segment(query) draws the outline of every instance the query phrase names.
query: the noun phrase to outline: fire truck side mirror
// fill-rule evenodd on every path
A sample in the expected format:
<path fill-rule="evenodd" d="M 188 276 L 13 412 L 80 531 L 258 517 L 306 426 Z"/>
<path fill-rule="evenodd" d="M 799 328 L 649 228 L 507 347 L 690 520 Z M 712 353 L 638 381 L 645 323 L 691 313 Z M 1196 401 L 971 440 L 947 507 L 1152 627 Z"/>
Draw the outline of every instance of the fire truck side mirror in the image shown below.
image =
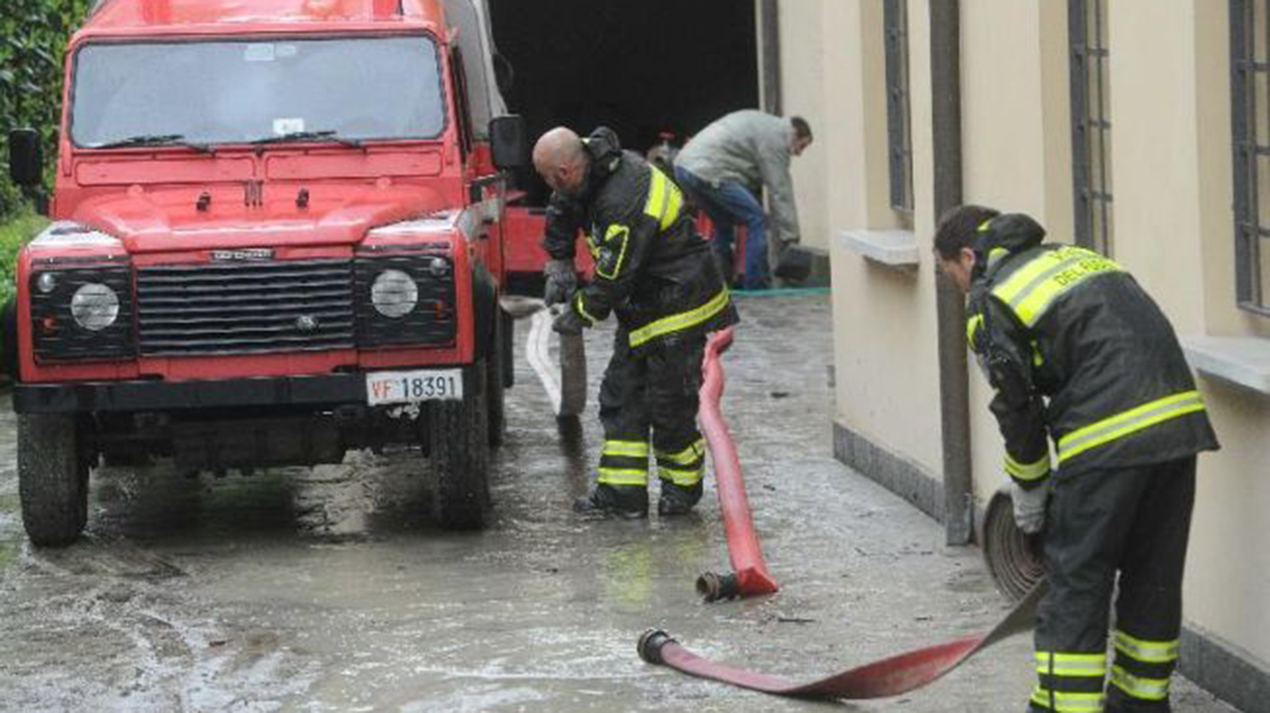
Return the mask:
<path fill-rule="evenodd" d="M 495 167 L 501 170 L 513 170 L 526 166 L 529 152 L 527 131 L 524 119 L 518 115 L 507 115 L 493 118 L 490 123 L 490 135 L 492 159 Z"/>
<path fill-rule="evenodd" d="M 9 165 L 9 173 L 11 181 L 18 186 L 31 187 L 40 185 L 43 179 L 43 163 L 41 137 L 37 130 L 29 128 L 12 129 L 8 135 Z"/>

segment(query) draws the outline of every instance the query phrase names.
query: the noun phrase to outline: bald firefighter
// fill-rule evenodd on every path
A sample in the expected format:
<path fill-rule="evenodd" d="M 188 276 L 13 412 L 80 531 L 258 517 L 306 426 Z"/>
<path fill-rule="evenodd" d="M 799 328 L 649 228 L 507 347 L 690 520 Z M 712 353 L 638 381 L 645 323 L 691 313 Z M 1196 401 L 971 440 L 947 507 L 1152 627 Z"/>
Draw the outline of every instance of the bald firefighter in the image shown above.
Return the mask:
<path fill-rule="evenodd" d="M 1004 468 L 1012 480 L 1016 521 L 1026 533 L 1042 532 L 1050 589 L 1040 605 L 1035 640 L 1035 667 L 1040 679 L 1030 700 L 1029 711 L 1092 712 L 1168 711 L 1170 679 L 1177 663 L 1182 612 L 1181 587 L 1195 490 L 1196 454 L 1219 448 L 1204 405 L 1170 323 L 1152 299 L 1120 265 L 1095 252 L 1075 246 L 1042 243 L 1046 231 L 1029 216 L 964 205 L 943 216 L 934 240 L 941 271 L 969 294 L 967 340 L 996 393 L 990 405 L 1006 442 Z M 1111 601 L 1118 582 L 1112 657 L 1108 661 L 1107 642 Z M 1057 464 L 1050 462 L 1052 440 Z"/>
<path fill-rule="evenodd" d="M 670 516 L 688 513 L 701 498 L 706 446 L 696 424 L 703 352 L 707 333 L 737 323 L 736 313 L 709 245 L 696 233 L 678 187 L 664 173 L 633 153 L 622 150 L 615 132 L 599 127 L 585 140 L 567 128 L 556 128 L 541 136 L 532 155 L 536 169 L 554 191 L 548 207 L 544 246 L 551 258 L 546 268 L 545 302 L 568 305 L 552 326 L 559 333 L 576 334 L 615 313 L 618 323 L 612 356 L 599 391 L 599 406 L 605 439 L 594 490 L 573 504 L 578 513 L 643 517 L 648 514 L 648 472 L 651 458 L 661 481 L 659 515 Z M 595 263 L 594 281 L 578 290 L 574 271 L 574 245 L 580 228 Z"/>

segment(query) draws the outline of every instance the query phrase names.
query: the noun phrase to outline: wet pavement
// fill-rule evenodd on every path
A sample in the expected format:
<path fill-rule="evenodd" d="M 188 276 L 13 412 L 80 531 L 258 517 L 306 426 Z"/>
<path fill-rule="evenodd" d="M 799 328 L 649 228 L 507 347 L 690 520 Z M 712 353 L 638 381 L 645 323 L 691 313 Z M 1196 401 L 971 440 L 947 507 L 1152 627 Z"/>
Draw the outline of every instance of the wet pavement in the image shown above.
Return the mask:
<path fill-rule="evenodd" d="M 794 677 L 810 677 L 989 628 L 1008 606 L 992 587 L 977 549 L 945 549 L 939 525 L 831 458 L 831 319 L 828 297 L 740 297 L 744 323 L 724 363 L 728 381 L 722 409 L 737 439 L 764 554 L 783 591 L 751 601 L 702 604 L 692 588 L 700 572 L 727 570 L 727 555 L 712 481 L 697 515 L 682 520 L 584 523 L 567 511 L 572 498 L 585 493 L 601 440 L 592 393 L 580 433 L 559 433 L 545 394 L 524 361 L 525 322 L 517 325 L 517 386 L 508 393 L 509 438 L 494 460 L 494 523 L 484 534 L 445 534 L 431 523 L 426 463 L 410 451 L 350 454 L 342 466 L 273 470 L 248 477 L 185 479 L 164 462 L 141 468 L 103 468 L 94 473 L 87 536 L 66 550 L 36 550 L 26 542 L 18 513 L 14 418 L 6 399 L 0 406 L 0 710 L 11 711 L 605 711 L 910 711 L 914 713 L 1020 711 L 1032 685 L 1029 636 L 998 645 L 931 687 L 896 699 L 856 704 L 787 701 L 690 678 L 640 662 L 633 647 L 643 629 L 660 626 L 697 653 Z M 1184 713 L 1231 711 L 1184 681 L 1175 686 L 1175 710 Z M 611 328 L 587 334 L 591 380 L 597 384 L 608 356 Z"/>

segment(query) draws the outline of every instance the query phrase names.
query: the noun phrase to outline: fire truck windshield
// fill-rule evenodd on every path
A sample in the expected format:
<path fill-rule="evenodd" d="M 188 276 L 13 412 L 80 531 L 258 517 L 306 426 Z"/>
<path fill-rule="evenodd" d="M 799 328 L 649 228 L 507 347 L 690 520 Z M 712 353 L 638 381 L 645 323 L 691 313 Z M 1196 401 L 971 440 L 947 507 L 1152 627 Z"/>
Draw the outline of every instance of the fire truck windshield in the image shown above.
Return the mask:
<path fill-rule="evenodd" d="M 75 55 L 70 126 L 74 144 L 89 148 L 152 145 L 140 138 L 177 136 L 185 146 L 242 143 L 286 145 L 286 137 L 345 143 L 389 139 L 433 139 L 443 132 L 446 114 L 436 44 L 426 36 L 307 38 L 85 44 Z"/>

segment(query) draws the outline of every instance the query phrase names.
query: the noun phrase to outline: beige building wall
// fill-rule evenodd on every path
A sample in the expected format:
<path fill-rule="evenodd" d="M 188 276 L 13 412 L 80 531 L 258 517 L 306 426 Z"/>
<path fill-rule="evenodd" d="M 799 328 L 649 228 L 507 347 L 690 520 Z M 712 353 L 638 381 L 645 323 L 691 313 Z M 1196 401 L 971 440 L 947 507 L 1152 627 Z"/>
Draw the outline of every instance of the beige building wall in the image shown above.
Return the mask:
<path fill-rule="evenodd" d="M 1269 336 L 1270 319 L 1249 314 L 1236 307 L 1230 108 L 1228 4 L 1197 0 L 1163 3 L 1152 0 L 1117 0 L 1109 6 L 1115 202 L 1116 257 L 1148 288 L 1182 334 Z M 1187 621 L 1270 662 L 1270 628 L 1261 624 L 1270 594 L 1270 531 L 1256 524 L 1270 509 L 1270 396 L 1253 394 L 1215 379 L 1199 380 L 1224 450 L 1201 457 L 1199 486 L 1186 584 Z"/>
<path fill-rule="evenodd" d="M 829 246 L 833 268 L 837 423 L 937 481 L 942 474 L 934 280 L 929 240 L 934 227 L 928 2 L 908 0 L 916 213 L 907 220 L 889 208 L 882 2 L 870 0 L 789 0 L 781 3 L 782 71 L 785 110 L 805 113 L 816 127 L 817 143 L 795 170 L 805 241 Z M 1270 337 L 1270 320 L 1237 308 L 1235 294 L 1228 3 L 1209 0 L 1116 0 L 1108 4 L 1115 257 L 1149 289 L 1183 335 Z M 961 0 L 964 200 L 1031 213 L 1047 226 L 1052 240 L 1072 241 L 1073 229 L 1067 3 L 1057 1 Z M 1270 397 L 1208 377 L 1198 378 L 1224 449 L 1201 457 L 1200 480 L 1186 586 L 1187 626 L 1246 655 L 1264 672 L 1270 659 L 1270 628 L 1261 624 L 1270 597 L 1270 530 L 1261 525 L 1270 506 Z M 990 395 L 983 378 L 971 367 L 972 450 L 978 505 L 1003 483 L 1000 435 L 986 407 Z M 846 246 L 844 232 L 893 230 L 911 224 L 919 263 L 908 271 L 882 266 Z"/>
<path fill-rule="evenodd" d="M 934 315 L 928 307 L 934 304 L 934 278 L 928 258 L 915 270 L 899 270 L 871 263 L 843 248 L 841 233 L 851 229 L 901 229 L 906 219 L 889 207 L 883 23 L 882 2 L 800 1 L 782 3 L 782 32 L 805 42 L 808 34 L 832 38 L 824 43 L 824 65 L 836 69 L 818 76 L 828 118 L 810 152 L 818 152 L 825 163 L 829 193 L 803 193 L 799 182 L 799 206 L 805 216 L 815 214 L 832 257 L 837 365 L 836 396 L 838 421 L 931 473 L 939 471 L 941 461 L 937 363 Z M 923 2 L 910 3 L 911 84 L 915 89 L 913 116 L 929 115 L 929 41 Z M 913 121 L 915 201 L 930 202 L 930 122 Z M 804 68 L 792 62 L 781 65 L 785 78 L 799 75 Z M 796 104 L 787 91 L 784 104 L 791 112 Z M 929 225 L 918 225 L 916 232 L 929 235 Z M 905 373 L 906 379 L 896 380 L 895 373 Z M 800 10 L 785 14 L 791 5 Z"/>
<path fill-rule="evenodd" d="M 834 35 L 818 31 L 827 4 L 822 0 L 813 0 L 804 2 L 783 2 L 779 4 L 779 20 L 782 74 L 780 79 L 782 114 L 789 116 L 797 115 L 806 118 L 812 127 L 814 136 L 820 137 L 827 120 L 825 82 L 825 56 L 827 45 L 833 43 Z M 792 160 L 791 173 L 797 191 L 802 244 L 826 250 L 826 212 L 824 207 L 830 199 L 826 152 L 814 143 L 812 148 Z M 807 32 L 808 28 L 817 28 L 816 32 Z"/>

